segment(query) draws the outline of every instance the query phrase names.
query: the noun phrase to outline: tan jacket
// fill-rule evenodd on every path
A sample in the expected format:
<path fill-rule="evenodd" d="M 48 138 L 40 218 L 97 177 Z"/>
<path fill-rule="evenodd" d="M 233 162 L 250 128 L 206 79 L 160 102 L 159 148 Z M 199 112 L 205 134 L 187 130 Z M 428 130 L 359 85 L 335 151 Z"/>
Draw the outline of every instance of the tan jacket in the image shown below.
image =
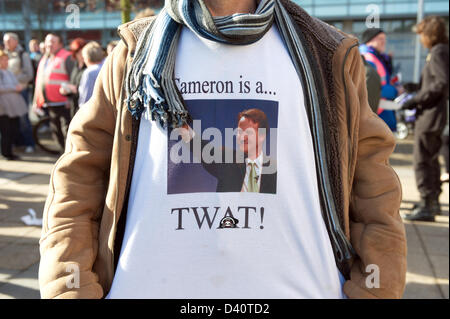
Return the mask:
<path fill-rule="evenodd" d="M 145 18 L 119 27 L 119 33 L 123 39 L 106 61 L 101 71 L 92 97 L 86 106 L 77 113 L 70 126 L 65 153 L 57 162 L 52 173 L 49 193 L 44 212 L 42 237 L 40 242 L 41 260 L 39 275 L 42 298 L 102 298 L 108 293 L 113 280 L 115 259 L 118 253 L 116 240 L 118 223 L 122 214 L 126 212 L 127 193 L 132 172 L 137 131 L 136 121 L 132 120 L 125 103 L 124 76 L 134 53 L 137 37 L 152 18 Z M 394 137 L 382 120 L 372 112 L 368 104 L 364 66 L 357 47 L 357 41 L 312 18 L 292 3 L 283 0 L 288 10 L 300 28 L 307 25 L 304 30 L 319 30 L 315 32 L 305 31 L 304 42 L 310 46 L 312 54 L 316 54 L 319 73 L 323 75 L 323 105 L 329 113 L 328 123 L 331 128 L 329 139 L 332 143 L 332 156 L 339 160 L 330 164 L 333 179 L 334 201 L 338 209 L 341 224 L 357 255 L 351 265 L 350 279 L 344 284 L 344 292 L 351 298 L 400 298 L 404 291 L 406 270 L 406 244 L 404 227 L 399 212 L 401 197 L 401 187 L 397 176 L 387 161 L 395 146 Z M 380 278 L 380 288 L 367 288 L 366 277 L 374 271 L 366 267 L 373 264 L 378 266 Z M 75 282 L 79 278 L 80 288 L 67 288 Z M 79 277 L 75 272 L 73 264 L 80 269 Z"/>

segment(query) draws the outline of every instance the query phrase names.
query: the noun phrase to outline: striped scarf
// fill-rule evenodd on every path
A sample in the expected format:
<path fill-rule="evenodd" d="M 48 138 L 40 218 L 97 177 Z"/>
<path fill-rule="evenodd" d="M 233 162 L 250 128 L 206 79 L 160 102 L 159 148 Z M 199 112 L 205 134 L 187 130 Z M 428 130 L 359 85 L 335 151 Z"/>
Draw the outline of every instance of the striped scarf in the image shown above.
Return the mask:
<path fill-rule="evenodd" d="M 203 0 L 166 0 L 165 6 L 154 21 L 146 28 L 137 43 L 134 59 L 127 75 L 126 84 L 128 109 L 136 119 L 140 118 L 145 110 L 146 118 L 159 122 L 161 126 L 174 128 L 182 126 L 191 120 L 183 99 L 175 84 L 174 75 L 176 52 L 181 29 L 184 25 L 200 37 L 225 44 L 240 45 L 247 45 L 255 42 L 262 38 L 271 27 L 274 19 L 296 67 L 299 71 L 299 46 L 300 42 L 290 18 L 279 0 L 260 0 L 256 10 L 254 14 L 236 14 L 224 17 L 212 17 Z"/>

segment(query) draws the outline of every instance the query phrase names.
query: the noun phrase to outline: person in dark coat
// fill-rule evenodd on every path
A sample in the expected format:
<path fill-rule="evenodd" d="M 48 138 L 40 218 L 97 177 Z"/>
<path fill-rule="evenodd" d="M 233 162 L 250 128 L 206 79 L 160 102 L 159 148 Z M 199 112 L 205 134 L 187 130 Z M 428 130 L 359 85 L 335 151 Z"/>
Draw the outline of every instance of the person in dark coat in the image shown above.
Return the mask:
<path fill-rule="evenodd" d="M 366 72 L 366 82 L 368 97 L 368 101 L 371 108 L 374 113 L 378 115 L 378 108 L 381 97 L 381 93 L 382 89 L 381 84 L 381 79 L 375 68 L 369 63 L 365 59 L 363 55 L 362 58 L 364 62 Z"/>
<path fill-rule="evenodd" d="M 440 214 L 439 196 L 441 192 L 440 173 L 440 166 L 438 160 L 439 153 L 442 143 L 442 134 L 446 124 L 448 91 L 449 87 L 449 56 L 448 39 L 444 20 L 436 16 L 428 16 L 416 26 L 416 31 L 420 36 L 423 46 L 430 50 L 421 76 L 418 93 L 410 100 L 404 104 L 403 109 L 417 109 L 417 118 L 415 127 L 414 164 L 416 182 L 421 198 L 420 202 L 410 215 L 403 216 L 408 220 L 435 221 L 435 215 Z"/>
<path fill-rule="evenodd" d="M 78 89 L 81 81 L 82 76 L 86 68 L 81 52 L 83 48 L 88 42 L 88 41 L 82 38 L 75 38 L 70 44 L 70 50 L 72 53 L 72 59 L 76 62 L 70 74 L 70 84 L 61 87 L 60 92 L 61 94 L 65 95 L 69 98 L 70 108 L 70 116 L 72 119 L 79 108 L 78 100 L 79 98 L 79 93 Z"/>
<path fill-rule="evenodd" d="M 375 69 L 380 77 L 381 93 L 381 98 L 387 100 L 393 101 L 399 95 L 399 82 L 394 75 L 392 54 L 387 54 L 386 51 L 387 36 L 383 29 L 377 28 L 369 28 L 362 34 L 361 41 L 362 44 L 359 47 L 361 55 L 364 57 L 365 61 Z M 377 113 L 385 122 L 393 132 L 396 132 L 397 122 L 394 110 L 386 110 L 377 106 Z M 371 109 L 375 108 L 371 103 Z M 371 94 L 370 90 L 368 93 Z"/>

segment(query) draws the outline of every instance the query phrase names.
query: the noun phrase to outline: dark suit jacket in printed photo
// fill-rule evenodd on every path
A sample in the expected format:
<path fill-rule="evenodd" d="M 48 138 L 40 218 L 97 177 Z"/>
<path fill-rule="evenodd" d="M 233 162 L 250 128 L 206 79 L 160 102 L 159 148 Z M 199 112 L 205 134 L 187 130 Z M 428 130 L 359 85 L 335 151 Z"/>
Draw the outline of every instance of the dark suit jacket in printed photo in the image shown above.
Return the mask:
<path fill-rule="evenodd" d="M 236 162 L 237 160 L 243 158 L 244 160 L 247 156 L 233 149 L 233 150 L 222 148 L 222 159 L 221 163 L 206 163 L 202 157 L 201 162 L 206 171 L 212 175 L 218 180 L 216 192 L 241 192 L 245 177 L 246 171 L 246 166 L 245 162 Z M 276 194 L 277 177 L 276 168 L 274 173 L 272 168 L 269 172 L 269 166 L 276 165 L 276 161 L 271 158 L 263 155 L 263 165 L 261 175 L 260 193 Z M 233 158 L 233 163 L 226 163 L 225 158 Z M 202 149 L 207 142 L 208 141 L 202 141 Z M 228 151 L 228 157 L 226 155 Z"/>

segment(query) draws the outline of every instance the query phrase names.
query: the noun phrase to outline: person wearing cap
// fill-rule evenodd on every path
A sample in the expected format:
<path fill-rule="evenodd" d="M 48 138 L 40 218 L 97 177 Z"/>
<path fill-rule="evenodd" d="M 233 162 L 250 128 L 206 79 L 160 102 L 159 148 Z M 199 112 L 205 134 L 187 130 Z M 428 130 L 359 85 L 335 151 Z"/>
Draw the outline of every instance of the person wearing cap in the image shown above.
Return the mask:
<path fill-rule="evenodd" d="M 417 94 L 403 105 L 404 109 L 417 109 L 414 136 L 414 166 L 416 182 L 421 198 L 420 202 L 413 210 L 412 214 L 403 216 L 406 220 L 434 221 L 436 215 L 440 215 L 439 197 L 441 193 L 440 166 L 438 159 L 440 148 L 442 144 L 442 134 L 446 125 L 448 92 L 449 88 L 449 49 L 445 23 L 442 18 L 435 16 L 429 16 L 416 25 L 415 30 L 419 35 L 423 46 L 429 50 L 425 65 L 422 72 Z"/>
<path fill-rule="evenodd" d="M 69 47 L 72 54 L 72 59 L 76 62 L 70 74 L 70 82 L 60 88 L 60 93 L 68 97 L 70 105 L 71 119 L 79 109 L 79 92 L 78 90 L 82 76 L 87 67 L 85 63 L 81 52 L 84 46 L 88 43 L 85 39 L 81 38 L 76 38 L 71 42 Z"/>
<path fill-rule="evenodd" d="M 391 57 L 385 53 L 386 49 L 386 34 L 381 28 L 369 28 L 362 34 L 362 45 L 360 45 L 360 51 L 366 61 L 376 69 L 381 79 L 381 99 L 393 100 L 397 97 L 398 93 L 395 82 L 392 78 L 392 74 L 393 70 Z M 396 122 L 395 111 L 378 108 L 377 113 L 386 123 L 392 131 L 396 131 Z"/>

